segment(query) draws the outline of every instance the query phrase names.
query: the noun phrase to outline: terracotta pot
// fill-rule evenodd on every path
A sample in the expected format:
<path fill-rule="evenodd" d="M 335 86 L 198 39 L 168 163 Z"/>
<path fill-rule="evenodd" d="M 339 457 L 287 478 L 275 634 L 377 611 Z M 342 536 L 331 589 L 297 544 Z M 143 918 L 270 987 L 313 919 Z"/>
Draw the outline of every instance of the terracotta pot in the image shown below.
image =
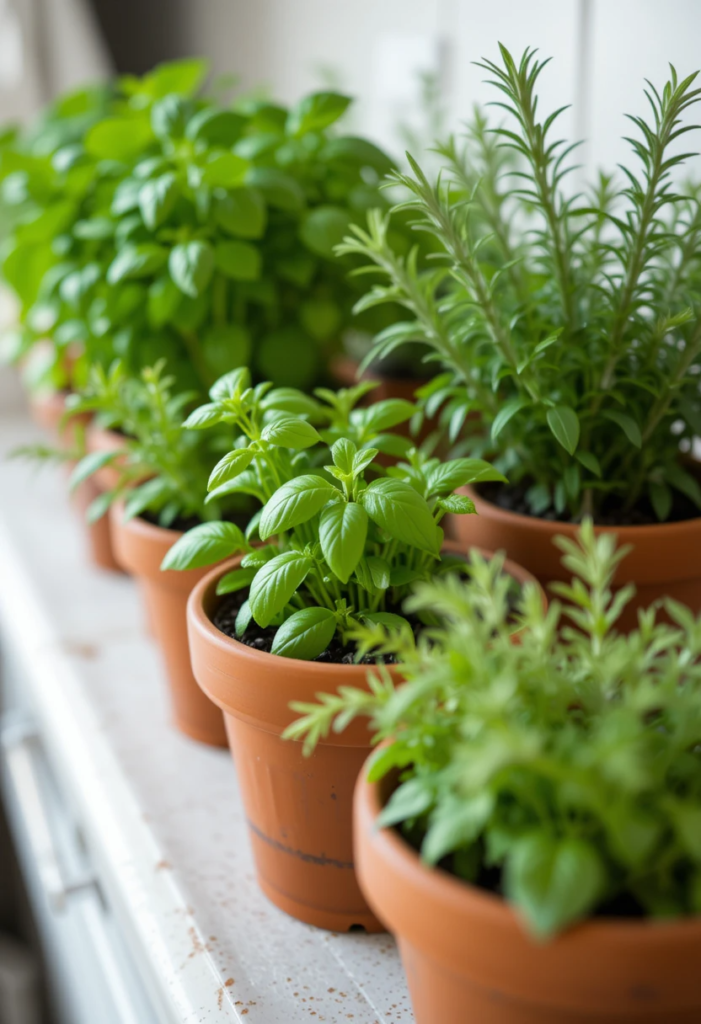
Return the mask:
<path fill-rule="evenodd" d="M 210 621 L 217 605 L 216 582 L 241 560 L 234 559 L 211 572 L 193 590 L 188 605 L 188 626 L 193 669 L 199 685 L 223 710 L 249 825 L 259 884 L 269 899 L 284 911 L 305 922 L 336 931 L 347 931 L 358 924 L 369 931 L 382 930 L 358 889 L 352 854 L 352 793 L 359 770 L 370 751 L 370 734 L 365 720 L 356 720 L 342 734 L 331 733 L 308 759 L 303 756 L 301 743 L 281 740 L 281 733 L 297 716 L 289 707 L 290 701 L 315 702 L 318 693 L 334 692 L 342 685 L 366 688 L 368 667 L 302 661 L 260 652 L 223 634 Z M 521 581 L 532 578 L 517 566 L 506 566 Z M 447 545 L 451 551 L 463 550 L 456 545 Z"/>
<path fill-rule="evenodd" d="M 86 433 L 86 443 L 89 452 L 106 452 L 119 451 L 125 447 L 126 440 L 124 436 L 118 432 L 103 428 L 93 421 L 89 426 Z M 118 485 L 120 480 L 119 469 L 110 463 L 97 470 L 92 478 L 101 492 L 110 491 Z"/>
<path fill-rule="evenodd" d="M 632 582 L 636 587 L 636 594 L 618 623 L 618 628 L 628 631 L 637 625 L 637 609 L 646 607 L 659 598 L 669 596 L 687 605 L 695 613 L 701 612 L 701 517 L 681 522 L 643 526 L 597 527 L 595 532 L 614 534 L 621 545 L 632 545 L 633 549 L 620 565 L 616 578 L 617 587 Z M 463 491 L 474 500 L 478 516 L 451 516 L 450 530 L 460 541 L 493 550 L 504 550 L 509 557 L 531 571 L 545 587 L 554 580 L 569 581 L 572 575 L 560 565 L 561 552 L 552 541 L 557 534 L 575 538 L 578 528 L 575 524 L 554 522 L 507 511 L 482 498 L 469 487 Z"/>
<path fill-rule="evenodd" d="M 701 918 L 670 922 L 632 921 L 599 918 L 567 930 L 546 945 L 531 941 L 511 907 L 497 896 L 463 882 L 440 869 L 428 869 L 395 829 L 376 830 L 375 821 L 393 786 L 389 776 L 379 785 L 370 785 L 363 770 L 357 784 L 354 805 L 356 863 L 361 886 L 376 913 L 396 935 L 411 994 L 416 1024 L 697 1024 L 701 1019 L 701 989 L 698 978 L 698 961 L 701 956 Z"/>
<path fill-rule="evenodd" d="M 186 624 L 186 610 L 188 597 L 193 587 L 210 570 L 162 571 L 160 565 L 168 550 L 182 536 L 180 532 L 155 526 L 140 518 L 123 522 L 123 504 L 117 503 L 110 509 L 110 520 L 117 558 L 137 580 L 146 601 L 151 630 L 161 649 L 165 662 L 175 725 L 182 732 L 194 739 L 213 746 L 226 747 L 227 741 L 222 713 L 204 694 L 197 685 L 191 670 Z"/>
<path fill-rule="evenodd" d="M 120 567 L 115 560 L 110 533 L 109 521 L 104 517 L 92 524 L 87 523 L 85 516 L 88 507 L 100 492 L 94 481 L 90 479 L 78 486 L 72 496 L 73 505 L 78 510 L 91 562 L 98 567 L 111 571 L 120 571 Z M 54 436 L 60 447 L 67 448 L 73 443 L 75 421 L 86 427 L 89 422 L 89 414 L 82 414 L 61 427 L 61 419 L 65 412 L 66 392 L 54 392 L 39 396 L 30 396 L 30 412 L 35 422 Z M 75 463 L 68 463 L 67 467 L 70 474 Z"/>

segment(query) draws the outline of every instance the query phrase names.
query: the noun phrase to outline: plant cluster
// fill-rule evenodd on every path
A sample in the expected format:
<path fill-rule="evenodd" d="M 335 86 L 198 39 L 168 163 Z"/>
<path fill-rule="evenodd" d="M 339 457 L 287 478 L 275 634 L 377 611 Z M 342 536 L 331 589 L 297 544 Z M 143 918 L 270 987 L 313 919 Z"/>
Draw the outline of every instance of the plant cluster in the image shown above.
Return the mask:
<path fill-rule="evenodd" d="M 675 182 L 688 153 L 680 152 L 679 140 L 696 126 L 683 121 L 701 96 L 694 74 L 680 81 L 673 67 L 661 93 L 649 82 L 646 91 L 652 118 L 631 117 L 635 133 L 629 140 L 636 163 L 621 168 L 622 182 L 603 174 L 583 195 L 567 185 L 573 147 L 553 136 L 554 127 L 563 108 L 541 117 L 536 90 L 545 62 L 528 49 L 518 62 L 501 46 L 501 63 L 481 63 L 499 92 L 507 121 L 491 129 L 477 114 L 462 144 L 453 139 L 438 147 L 445 169 L 434 184 L 410 156 L 411 172 L 389 177 L 408 197 L 394 209 L 412 214 L 416 231 L 429 234 L 441 251 L 434 268 L 420 268 L 414 253 L 403 254 L 392 245 L 390 216 L 376 210 L 369 215 L 367 230 L 355 227 L 337 252 L 361 256 L 382 279 L 358 304 L 358 310 L 389 302 L 402 304 L 410 316 L 377 335 L 373 355 L 380 358 L 408 342 L 424 342 L 446 369 L 422 393 L 429 414 L 441 407 L 453 441 L 460 437 L 469 414 L 477 413 L 487 437 L 480 442 L 513 484 L 522 484 L 530 513 L 576 518 L 585 514 L 619 516 L 649 504 L 661 521 L 673 514 L 675 491 L 701 508 L 701 487 L 686 461 L 693 436 L 701 432 L 701 319 L 699 312 L 701 206 L 697 187 L 681 187 Z"/>
<path fill-rule="evenodd" d="M 107 372 L 98 365 L 93 366 L 83 394 L 69 399 L 67 417 L 90 412 L 105 429 L 116 428 L 125 435 L 114 450 L 92 452 L 82 455 L 71 476 L 71 487 L 75 488 L 108 464 L 117 472 L 118 481 L 112 489 L 98 494 L 87 510 L 88 521 L 93 522 L 100 518 L 116 500 L 124 500 L 126 520 L 148 513 L 160 526 L 177 528 L 227 515 L 246 514 L 250 509 L 244 497 L 207 502 L 207 483 L 210 466 L 231 443 L 231 431 L 221 428 L 197 434 L 185 428 L 183 410 L 193 405 L 193 392 L 173 393 L 174 377 L 164 375 L 164 362 L 144 369 L 138 377 L 129 376 L 118 361 Z"/>
<path fill-rule="evenodd" d="M 244 554 L 240 567 L 224 575 L 218 586 L 219 595 L 249 588 L 249 596 L 239 612 L 236 628 L 240 637 L 253 619 L 260 627 L 277 626 L 272 653 L 304 659 L 316 658 L 338 633 L 345 644 L 362 621 L 406 629 L 406 621 L 398 612 L 411 584 L 463 564 L 456 558 L 441 558 L 443 532 L 438 524 L 447 511 L 462 514 L 475 512 L 471 500 L 454 494 L 455 489 L 475 480 L 502 479 L 485 461 L 465 458 L 444 462 L 413 449 L 410 440 L 391 433 L 392 428 L 409 419 L 415 412 L 414 404 L 393 398 L 359 409 L 356 403 L 376 385 L 369 383 L 336 393 L 318 388 L 314 398 L 290 388 L 275 388 L 268 382 L 251 387 L 249 370 L 242 368 L 225 375 L 211 388 L 209 403 L 193 411 L 185 425 L 196 430 L 226 423 L 238 434 L 234 447 L 215 465 L 208 482 L 211 500 L 244 493 L 261 503 L 244 533 L 231 522 L 211 522 L 192 529 L 172 547 L 162 566 L 168 569 L 187 569 L 210 564 L 240 552 Z M 407 460 L 387 469 L 375 462 L 380 451 L 405 455 Z"/>
<path fill-rule="evenodd" d="M 293 705 L 304 716 L 288 729 L 287 737 L 306 738 L 307 752 L 331 728 L 342 728 L 357 715 L 371 716 L 376 741 L 387 740 L 375 753 L 368 777 L 375 781 L 398 769 L 400 782 L 382 812 L 380 826 L 399 826 L 429 864 L 441 865 L 463 878 L 506 894 L 537 938 L 546 938 L 581 917 L 603 912 L 663 917 L 699 913 L 701 908 L 701 623 L 683 605 L 666 601 L 671 624 L 656 621 L 656 608 L 640 611 L 638 629 L 627 636 L 616 634 L 615 622 L 632 595 L 631 586 L 612 594 L 612 576 L 626 549 L 616 550 L 611 534 L 596 537 L 590 520 L 584 522 L 577 542 L 557 538 L 574 582 L 557 588 L 568 603 L 563 610 L 556 601 L 546 612 L 536 587 L 525 586 L 519 603 L 520 642 L 514 643 L 499 560 L 488 563 L 473 553 L 469 584 L 450 578 L 419 584 L 404 608 L 438 612 L 443 623 L 414 644 L 399 634 L 386 635 L 379 650 L 401 655 L 406 682 L 396 689 L 388 675 L 371 678 L 371 692 L 346 688 L 337 695 L 320 695 L 319 705 Z"/>
<path fill-rule="evenodd" d="M 21 326 L 4 340 L 7 353 L 16 359 L 50 336 L 42 357 L 33 363 L 35 378 L 52 381 L 53 386 L 81 388 L 93 363 L 108 367 L 117 356 L 133 375 L 164 358 L 180 389 L 195 387 L 202 394 L 225 370 L 249 364 L 256 375 L 305 387 L 323 377 L 325 365 L 350 324 L 358 287 L 348 283 L 346 271 L 353 261 L 334 259 L 332 250 L 353 223 L 362 220 L 369 208 L 384 204 L 376 186 L 393 162 L 367 139 L 333 133 L 351 100 L 334 92 L 315 92 L 288 109 L 272 102 L 243 98 L 230 107 L 200 93 L 208 69 L 204 61 L 188 60 L 160 66 L 142 78 L 125 77 L 100 90 L 85 90 L 63 98 L 28 136 L 8 137 L 0 147 L 0 176 L 3 200 L 16 222 L 5 246 L 3 274 L 21 302 Z"/>

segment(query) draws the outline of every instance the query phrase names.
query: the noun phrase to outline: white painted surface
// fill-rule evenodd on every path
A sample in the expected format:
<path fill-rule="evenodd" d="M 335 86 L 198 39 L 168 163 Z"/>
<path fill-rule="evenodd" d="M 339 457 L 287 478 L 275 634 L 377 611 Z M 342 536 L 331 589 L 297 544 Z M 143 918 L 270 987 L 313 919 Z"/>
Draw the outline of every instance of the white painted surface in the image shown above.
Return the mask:
<path fill-rule="evenodd" d="M 68 506 L 63 476 L 53 468 L 40 470 L 3 458 L 0 462 L 0 618 L 23 656 L 44 741 L 61 784 L 83 824 L 91 857 L 150 990 L 163 1008 L 163 1020 L 193 1024 L 234 1021 L 244 1024 L 411 1024 L 413 1018 L 395 944 L 388 936 L 334 935 L 297 923 L 269 904 L 257 889 L 233 766 L 228 753 L 201 747 L 168 728 L 163 676 L 157 652 L 144 633 L 143 616 L 134 584 L 128 579 L 91 569 L 86 563 L 78 524 Z M 36 429 L 23 420 L 0 419 L 0 453 L 39 438 Z"/>

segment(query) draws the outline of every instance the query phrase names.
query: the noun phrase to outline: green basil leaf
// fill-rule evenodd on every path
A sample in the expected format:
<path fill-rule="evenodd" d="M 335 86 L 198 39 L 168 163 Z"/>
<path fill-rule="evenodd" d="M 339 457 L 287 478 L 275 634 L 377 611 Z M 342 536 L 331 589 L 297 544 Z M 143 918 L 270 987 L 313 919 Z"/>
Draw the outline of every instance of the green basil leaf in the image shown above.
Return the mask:
<path fill-rule="evenodd" d="M 215 217 L 221 228 L 229 234 L 237 237 L 249 239 L 258 239 L 263 237 L 267 222 L 267 211 L 265 201 L 261 192 L 254 188 L 244 187 L 229 191 L 225 196 L 217 198 L 215 202 Z"/>
<path fill-rule="evenodd" d="M 363 620 L 383 627 L 389 632 L 395 632 L 409 629 L 411 632 L 411 626 L 407 619 L 402 616 L 393 613 L 383 612 L 363 612 L 358 615 Z"/>
<path fill-rule="evenodd" d="M 225 374 L 216 381 L 210 389 L 209 396 L 214 402 L 219 402 L 234 398 L 238 396 L 250 386 L 250 373 L 249 368 L 245 367 L 239 367 Z"/>
<path fill-rule="evenodd" d="M 282 416 L 272 421 L 263 429 L 262 438 L 271 444 L 296 450 L 302 450 L 311 447 L 321 440 L 317 431 L 308 421 L 292 416 Z"/>
<path fill-rule="evenodd" d="M 382 177 L 388 174 L 395 166 L 391 158 L 376 146 L 364 138 L 348 136 L 344 136 L 327 140 L 320 153 L 320 159 L 324 161 L 338 163 L 344 167 L 353 163 L 361 167 L 371 167 Z"/>
<path fill-rule="evenodd" d="M 336 502 L 322 509 L 319 524 L 319 539 L 324 557 L 332 572 L 345 584 L 353 573 L 364 551 L 368 525 L 368 518 L 365 509 L 357 503 Z"/>
<path fill-rule="evenodd" d="M 430 809 L 435 799 L 435 793 L 433 785 L 425 778 L 416 776 L 411 778 L 397 787 L 377 819 L 377 827 L 381 828 L 390 827 L 399 823 L 414 819 L 420 816 Z"/>
<path fill-rule="evenodd" d="M 183 425 L 185 429 L 204 429 L 221 421 L 222 412 L 220 406 L 216 403 L 207 403 L 197 408 L 188 416 Z"/>
<path fill-rule="evenodd" d="M 375 403 L 367 408 L 354 410 L 351 416 L 351 420 L 361 425 L 366 434 L 370 431 L 380 433 L 410 419 L 418 409 L 416 405 L 403 399 L 388 399 Z"/>
<path fill-rule="evenodd" d="M 338 120 L 345 112 L 352 101 L 350 97 L 332 91 L 324 91 L 306 96 L 291 109 L 288 115 L 286 125 L 286 132 L 291 135 L 300 136 L 312 131 L 322 131 Z"/>
<path fill-rule="evenodd" d="M 216 464 L 210 475 L 207 487 L 208 491 L 212 491 L 216 488 L 234 479 L 247 469 L 255 457 L 255 453 L 246 447 L 230 451 Z"/>
<path fill-rule="evenodd" d="M 372 581 L 375 587 L 380 590 L 386 590 L 390 585 L 390 565 L 386 560 L 378 556 L 367 556 L 366 563 L 371 575 Z"/>
<path fill-rule="evenodd" d="M 246 118 L 236 112 L 228 110 L 219 110 L 213 107 L 209 107 L 197 112 L 188 122 L 185 134 L 190 141 L 204 143 L 210 147 L 231 148 L 240 138 L 246 125 Z"/>
<path fill-rule="evenodd" d="M 139 194 L 139 206 L 144 223 L 150 230 L 154 230 L 166 221 L 173 209 L 177 200 L 179 191 L 175 174 L 170 173 L 146 182 L 141 188 Z"/>
<path fill-rule="evenodd" d="M 300 415 L 317 415 L 320 408 L 318 403 L 310 396 L 294 388 L 281 387 L 270 390 L 261 401 L 260 406 L 263 411 L 275 410 Z"/>
<path fill-rule="evenodd" d="M 320 205 L 311 210 L 302 221 L 299 232 L 300 239 L 309 250 L 317 255 L 330 259 L 334 258 L 335 249 L 343 240 L 348 233 L 351 222 L 351 216 L 347 209 L 338 206 L 326 205 Z"/>
<path fill-rule="evenodd" d="M 359 499 L 372 520 L 392 537 L 409 545 L 436 555 L 440 546 L 437 528 L 428 504 L 410 485 L 402 481 L 390 478 L 372 481 Z"/>
<path fill-rule="evenodd" d="M 90 477 L 101 468 L 111 462 L 122 453 L 116 450 L 112 451 L 101 451 L 91 452 L 84 456 L 77 464 L 73 470 L 69 482 L 69 488 L 72 492 L 82 483 Z"/>
<path fill-rule="evenodd" d="M 281 612 L 307 576 L 312 566 L 311 558 L 296 551 L 287 551 L 273 558 L 258 570 L 252 582 L 249 598 L 254 619 L 263 628 L 267 627 L 275 616 Z"/>
<path fill-rule="evenodd" d="M 465 495 L 448 495 L 447 497 L 438 499 L 437 503 L 439 507 L 453 514 L 476 514 L 476 509 L 473 501 Z"/>
<path fill-rule="evenodd" d="M 246 328 L 238 324 L 233 323 L 209 328 L 202 337 L 202 344 L 203 354 L 208 366 L 214 373 L 219 374 L 234 366 L 242 366 L 249 363 L 252 349 L 251 335 Z"/>
<path fill-rule="evenodd" d="M 250 605 L 250 601 L 246 600 L 241 606 L 237 615 L 235 623 L 235 630 L 237 638 L 241 638 L 245 633 L 252 618 L 252 611 Z"/>
<path fill-rule="evenodd" d="M 421 847 L 422 859 L 433 866 L 449 853 L 453 853 L 473 842 L 479 835 L 491 816 L 494 805 L 494 795 L 487 790 L 474 796 L 442 801 L 431 818 L 429 826 Z"/>
<path fill-rule="evenodd" d="M 333 612 L 327 608 L 311 607 L 302 609 L 294 613 L 280 626 L 275 635 L 271 649 L 273 654 L 304 660 L 313 660 L 327 648 L 336 631 L 336 620 Z"/>
<path fill-rule="evenodd" d="M 139 90 L 154 99 L 159 99 L 171 93 L 187 96 L 194 94 L 202 84 L 207 75 L 209 68 L 209 64 L 207 60 L 200 58 L 185 58 L 160 64 L 143 78 Z"/>
<path fill-rule="evenodd" d="M 545 833 L 531 833 L 514 841 L 506 862 L 506 886 L 508 899 L 514 903 L 525 918 L 531 930 L 539 939 L 546 939 L 563 927 L 590 913 L 602 895 L 606 874 L 597 849 L 592 845 L 577 838 L 559 839 Z"/>
<path fill-rule="evenodd" d="M 107 280 L 109 284 L 114 285 L 124 280 L 133 279 L 149 276 L 157 271 L 166 263 L 168 256 L 167 249 L 159 245 L 151 243 L 144 243 L 139 245 L 127 245 L 118 253 L 110 265 L 107 272 Z"/>
<path fill-rule="evenodd" d="M 462 458 L 442 463 L 431 470 L 428 476 L 427 485 L 429 494 L 444 494 L 471 483 L 491 481 L 497 481 L 506 482 L 506 478 L 487 462 L 479 459 Z"/>
<path fill-rule="evenodd" d="M 215 563 L 246 549 L 248 546 L 240 529 L 231 522 L 214 521 L 200 524 L 187 532 L 171 547 L 163 560 L 161 568 L 165 570 L 183 570 L 204 567 Z"/>
<path fill-rule="evenodd" d="M 219 242 L 214 249 L 216 267 L 227 276 L 235 280 L 246 281 L 255 281 L 261 277 L 262 260 L 260 251 L 254 246 L 247 242 Z"/>
<path fill-rule="evenodd" d="M 413 583 L 421 577 L 422 573 L 418 570 L 401 565 L 391 568 L 390 575 L 390 586 L 403 587 Z"/>
<path fill-rule="evenodd" d="M 202 179 L 203 183 L 212 187 L 234 188 L 243 184 L 250 167 L 250 162 L 231 152 L 224 152 L 212 156 L 203 168 Z"/>
<path fill-rule="evenodd" d="M 357 452 L 356 445 L 350 440 L 346 438 L 339 438 L 331 447 L 331 453 L 334 464 L 344 475 L 350 476 L 353 471 L 353 462 Z"/>
<path fill-rule="evenodd" d="M 155 511 L 163 507 L 165 501 L 173 495 L 172 485 L 164 477 L 156 477 L 129 491 L 126 498 L 124 512 L 124 522 L 139 516 L 147 509 Z"/>
<path fill-rule="evenodd" d="M 160 140 L 176 139 L 183 136 L 187 113 L 187 106 L 182 97 L 170 94 L 153 104 L 151 111 L 151 125 L 154 133 Z"/>
<path fill-rule="evenodd" d="M 217 595 L 224 595 L 230 593 L 236 592 L 250 585 L 257 571 L 255 568 L 241 568 L 232 571 L 226 574 L 218 581 L 216 589 Z"/>
<path fill-rule="evenodd" d="M 293 478 L 276 490 L 263 509 L 259 526 L 259 534 L 262 540 L 308 521 L 329 501 L 341 499 L 340 492 L 330 483 L 317 476 L 309 474 Z"/>
<path fill-rule="evenodd" d="M 174 282 L 183 293 L 193 298 L 200 296 L 206 289 L 211 279 L 214 269 L 214 255 L 212 249 L 207 243 L 200 241 L 195 241 L 177 245 L 171 250 L 168 262 L 169 272 Z"/>
<path fill-rule="evenodd" d="M 260 190 L 269 205 L 290 213 L 297 213 L 304 209 L 306 202 L 304 190 L 296 179 L 275 168 L 267 167 L 253 167 L 246 176 L 246 184 Z"/>
<path fill-rule="evenodd" d="M 554 436 L 570 455 L 574 455 L 579 439 L 580 429 L 579 420 L 575 411 L 567 406 L 558 406 L 547 410 L 546 418 L 551 431 Z"/>
<path fill-rule="evenodd" d="M 139 155 L 153 140 L 152 128 L 146 116 L 137 116 L 133 117 L 118 117 L 106 118 L 91 127 L 85 137 L 85 149 L 92 156 L 98 159 L 105 159 L 127 161 Z"/>

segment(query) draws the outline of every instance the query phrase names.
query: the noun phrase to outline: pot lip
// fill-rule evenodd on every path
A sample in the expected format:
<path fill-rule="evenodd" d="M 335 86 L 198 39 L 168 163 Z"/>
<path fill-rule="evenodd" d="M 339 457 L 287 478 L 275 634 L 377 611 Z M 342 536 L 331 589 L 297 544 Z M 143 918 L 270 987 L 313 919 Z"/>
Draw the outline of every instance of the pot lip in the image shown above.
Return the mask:
<path fill-rule="evenodd" d="M 356 798 L 362 811 L 371 821 L 371 834 L 367 837 L 365 828 L 358 841 L 374 847 L 378 857 L 399 864 L 401 874 L 406 880 L 410 875 L 418 895 L 457 907 L 465 916 L 488 918 L 493 924 L 512 929 L 529 938 L 514 908 L 500 896 L 461 880 L 438 868 L 431 868 L 421 862 L 419 854 L 392 828 L 376 829 L 375 823 L 381 810 L 380 784 L 367 781 L 367 763 L 361 769 L 356 786 Z M 553 945 L 575 940 L 595 944 L 602 940 L 617 940 L 628 943 L 655 943 L 660 939 L 686 932 L 690 939 L 701 940 L 701 915 L 670 920 L 649 918 L 631 921 L 623 918 L 605 917 L 589 918 L 572 925 L 542 947 L 545 952 Z"/>
<path fill-rule="evenodd" d="M 183 532 L 148 522 L 141 515 L 135 516 L 128 520 L 124 520 L 125 501 L 121 499 L 112 504 L 110 511 L 115 527 L 121 530 L 126 531 L 147 541 L 165 543 L 170 546 L 183 536 Z"/>
<path fill-rule="evenodd" d="M 221 577 L 239 564 L 243 556 L 239 555 L 213 567 L 192 590 L 188 602 L 188 620 L 206 642 L 214 646 L 221 652 L 247 659 L 252 666 L 265 664 L 276 665 L 282 672 L 285 665 L 288 671 L 305 671 L 320 676 L 328 675 L 330 671 L 338 670 L 356 678 L 366 678 L 368 671 L 372 671 L 375 666 L 366 664 L 352 665 L 324 662 L 309 661 L 281 656 L 252 648 L 220 631 L 209 618 L 205 611 L 205 602 Z M 547 607 L 547 597 L 542 587 L 530 572 L 511 560 L 505 559 L 504 569 L 521 584 L 532 582 L 538 586 L 543 601 Z M 447 539 L 443 547 L 450 551 L 462 550 L 465 545 Z M 393 674 L 400 674 L 401 665 L 385 666 Z M 491 557 L 496 553 L 476 547 L 484 555 Z"/>
<path fill-rule="evenodd" d="M 560 534 L 574 536 L 579 528 L 579 524 L 570 522 L 559 522 L 504 509 L 485 498 L 472 485 L 467 485 L 464 489 L 483 506 L 488 510 L 489 518 L 508 524 L 522 526 L 527 523 L 530 530 L 550 535 Z M 701 515 L 689 519 L 668 523 L 625 525 L 600 525 L 594 524 L 596 532 L 600 534 L 613 534 L 623 538 L 635 536 L 637 542 L 641 537 L 650 536 L 658 539 L 663 536 L 668 537 L 685 534 L 690 530 L 701 529 Z"/>

